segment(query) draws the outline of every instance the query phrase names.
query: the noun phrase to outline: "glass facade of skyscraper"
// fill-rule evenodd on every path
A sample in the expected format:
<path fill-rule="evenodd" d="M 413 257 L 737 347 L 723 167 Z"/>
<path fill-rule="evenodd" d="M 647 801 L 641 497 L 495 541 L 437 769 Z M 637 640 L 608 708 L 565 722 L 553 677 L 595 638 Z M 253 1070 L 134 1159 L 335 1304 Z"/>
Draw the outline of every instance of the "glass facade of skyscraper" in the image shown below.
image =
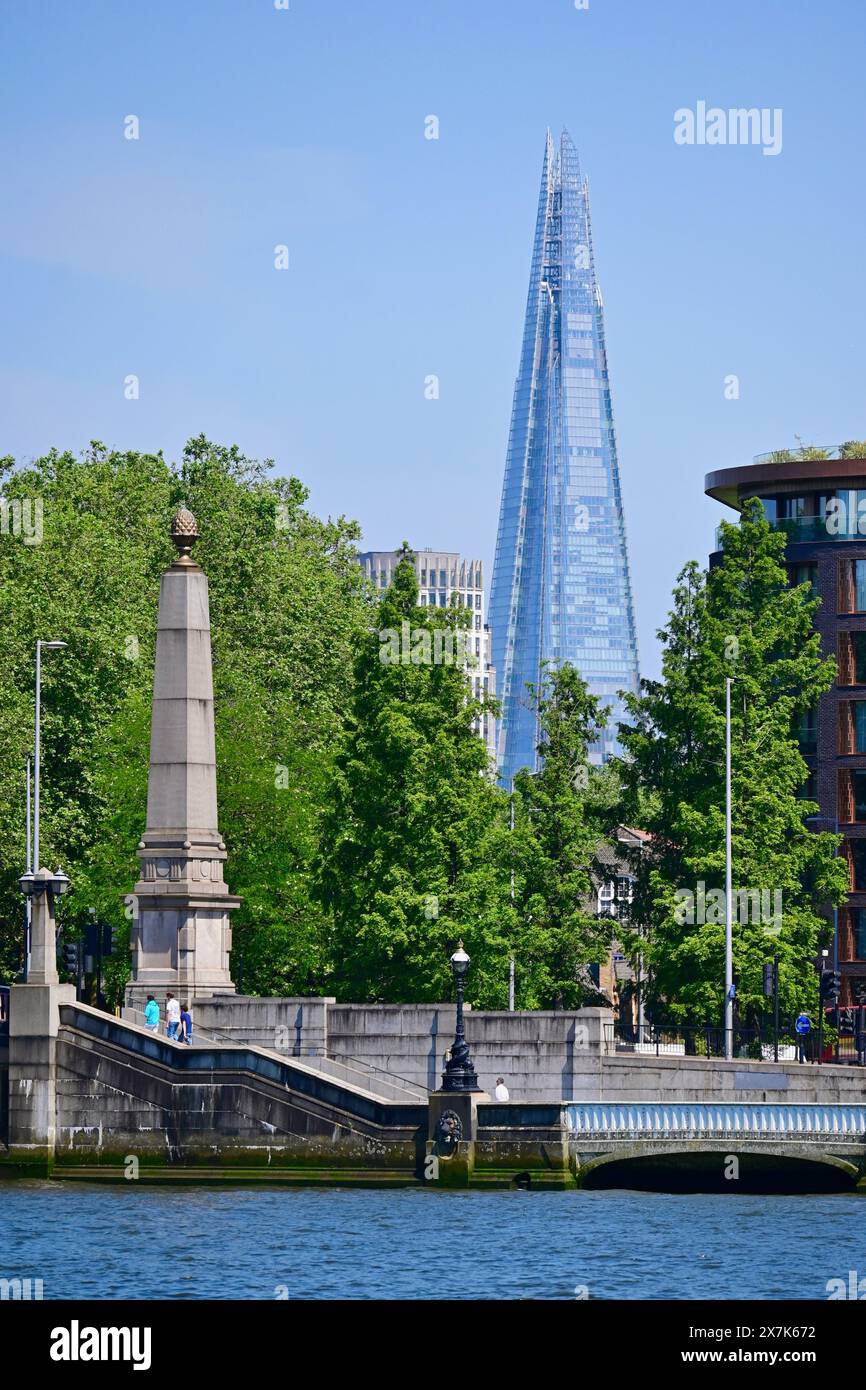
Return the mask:
<path fill-rule="evenodd" d="M 611 711 L 606 731 L 593 753 L 599 761 L 616 751 L 616 722 L 623 712 L 617 693 L 638 688 L 638 658 L 605 344 L 602 301 L 594 267 L 587 183 L 581 179 L 577 150 L 565 131 L 557 148 L 548 132 L 541 185 L 521 359 L 515 388 L 489 611 L 502 711 L 498 752 L 499 776 L 506 786 L 518 768 L 536 766 L 537 729 L 525 685 L 538 682 L 543 663 L 571 662 Z"/>

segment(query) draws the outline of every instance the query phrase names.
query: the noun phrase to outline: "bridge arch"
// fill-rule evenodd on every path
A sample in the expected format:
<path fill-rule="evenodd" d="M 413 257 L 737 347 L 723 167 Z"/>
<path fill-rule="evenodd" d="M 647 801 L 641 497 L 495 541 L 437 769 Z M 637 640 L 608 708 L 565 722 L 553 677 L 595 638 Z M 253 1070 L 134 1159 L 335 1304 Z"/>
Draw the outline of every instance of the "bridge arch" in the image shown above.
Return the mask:
<path fill-rule="evenodd" d="M 861 1177 L 860 1165 L 812 1145 L 749 1143 L 720 1140 L 625 1145 L 620 1143 L 601 1153 L 576 1154 L 575 1173 L 580 1186 L 590 1190 L 622 1188 L 631 1190 L 741 1193 L 764 1192 L 839 1192 L 855 1190 Z"/>

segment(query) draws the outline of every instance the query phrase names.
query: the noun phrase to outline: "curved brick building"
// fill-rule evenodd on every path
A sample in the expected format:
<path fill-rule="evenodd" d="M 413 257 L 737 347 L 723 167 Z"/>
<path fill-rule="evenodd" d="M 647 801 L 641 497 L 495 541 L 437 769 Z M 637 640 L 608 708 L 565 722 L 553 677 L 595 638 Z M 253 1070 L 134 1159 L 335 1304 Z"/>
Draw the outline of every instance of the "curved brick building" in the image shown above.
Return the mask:
<path fill-rule="evenodd" d="M 847 903 L 839 909 L 834 954 L 843 977 L 841 1005 L 855 1004 L 866 985 L 866 447 L 844 445 L 809 451 L 825 453 L 825 458 L 803 458 L 799 450 L 759 456 L 751 466 L 723 469 L 706 476 L 705 493 L 738 511 L 746 498 L 759 497 L 770 525 L 787 535 L 786 558 L 792 583 L 811 582 L 821 602 L 814 619 L 825 654 L 836 657 L 837 681 L 800 728 L 801 749 L 811 773 L 802 794 L 820 803 L 820 817 L 814 817 L 815 829 L 839 830 L 843 837 L 841 849 L 849 865 L 850 891 Z M 711 565 L 720 558 L 718 550 L 711 558 Z"/>

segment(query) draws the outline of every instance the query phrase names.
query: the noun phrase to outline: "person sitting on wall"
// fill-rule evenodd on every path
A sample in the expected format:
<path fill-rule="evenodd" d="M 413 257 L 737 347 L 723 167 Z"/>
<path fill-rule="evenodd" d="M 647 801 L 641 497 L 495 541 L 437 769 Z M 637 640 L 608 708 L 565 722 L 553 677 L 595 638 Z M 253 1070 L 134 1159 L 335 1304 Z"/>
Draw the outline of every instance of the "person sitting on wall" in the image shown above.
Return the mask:
<path fill-rule="evenodd" d="M 504 1102 L 508 1101 L 510 1097 L 508 1089 L 504 1082 L 503 1077 L 497 1078 L 494 1094 L 497 1101 Z"/>

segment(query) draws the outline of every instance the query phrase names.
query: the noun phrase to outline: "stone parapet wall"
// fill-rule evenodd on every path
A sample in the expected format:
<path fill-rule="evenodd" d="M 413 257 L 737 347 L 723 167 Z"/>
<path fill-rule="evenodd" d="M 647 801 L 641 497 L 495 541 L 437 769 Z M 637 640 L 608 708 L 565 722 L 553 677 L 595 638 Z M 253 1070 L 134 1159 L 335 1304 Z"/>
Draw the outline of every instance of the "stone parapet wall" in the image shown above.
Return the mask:
<path fill-rule="evenodd" d="M 604 1100 L 653 1101 L 724 1099 L 788 1099 L 792 1102 L 857 1102 L 866 1092 L 866 1071 L 855 1066 L 765 1062 L 614 1052 L 611 1011 L 600 1007 L 573 1011 L 466 1011 L 466 1031 L 481 1088 L 491 1094 L 498 1076 L 503 1076 L 513 1100 L 528 1103 Z M 228 996 L 195 1002 L 194 1014 L 201 1030 L 300 1057 L 325 1055 L 338 1060 L 357 1059 L 374 1069 L 434 1091 L 440 1087 L 443 1061 L 455 1033 L 455 1008 L 449 1004 L 343 1004 L 328 998 L 263 999 Z"/>

